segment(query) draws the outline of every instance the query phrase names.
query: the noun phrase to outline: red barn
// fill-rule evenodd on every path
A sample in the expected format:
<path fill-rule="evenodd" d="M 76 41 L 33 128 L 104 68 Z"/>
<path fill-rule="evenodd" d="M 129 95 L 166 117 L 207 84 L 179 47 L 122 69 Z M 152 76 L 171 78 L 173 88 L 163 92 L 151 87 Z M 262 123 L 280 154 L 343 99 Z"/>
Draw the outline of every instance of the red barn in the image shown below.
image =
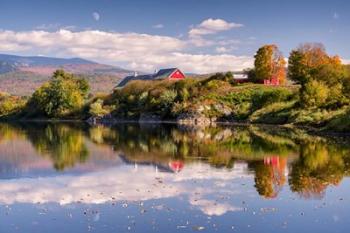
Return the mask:
<path fill-rule="evenodd" d="M 271 85 L 276 86 L 280 85 L 279 79 L 278 78 L 273 76 L 274 77 L 272 77 L 269 79 L 265 79 L 264 82 L 265 85 Z"/>
<path fill-rule="evenodd" d="M 157 72 L 153 74 L 143 75 L 137 75 L 137 73 L 131 76 L 128 76 L 123 79 L 118 83 L 116 87 L 118 88 L 122 88 L 123 87 L 129 82 L 135 80 L 145 80 L 143 81 L 158 80 L 166 79 L 173 80 L 180 80 L 185 78 L 185 76 L 183 72 L 177 68 L 170 68 L 168 69 L 162 69 Z"/>

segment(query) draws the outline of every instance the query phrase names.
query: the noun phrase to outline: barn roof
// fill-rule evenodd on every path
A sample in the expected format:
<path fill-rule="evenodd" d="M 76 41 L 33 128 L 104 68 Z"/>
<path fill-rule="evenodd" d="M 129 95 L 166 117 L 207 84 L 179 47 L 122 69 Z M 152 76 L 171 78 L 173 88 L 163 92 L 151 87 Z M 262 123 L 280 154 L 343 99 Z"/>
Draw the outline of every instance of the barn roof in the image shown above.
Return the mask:
<path fill-rule="evenodd" d="M 135 80 L 152 80 L 163 79 L 168 78 L 171 74 L 177 70 L 177 68 L 169 68 L 167 69 L 162 69 L 158 71 L 158 72 L 154 74 L 142 75 L 136 75 L 138 76 L 132 75 L 128 76 L 123 79 L 118 83 L 116 87 L 119 88 L 124 86 L 129 82 Z"/>
<path fill-rule="evenodd" d="M 154 79 L 160 79 L 169 77 L 171 74 L 177 70 L 177 68 L 170 68 L 166 69 L 162 69 L 157 72 L 154 76 Z"/>

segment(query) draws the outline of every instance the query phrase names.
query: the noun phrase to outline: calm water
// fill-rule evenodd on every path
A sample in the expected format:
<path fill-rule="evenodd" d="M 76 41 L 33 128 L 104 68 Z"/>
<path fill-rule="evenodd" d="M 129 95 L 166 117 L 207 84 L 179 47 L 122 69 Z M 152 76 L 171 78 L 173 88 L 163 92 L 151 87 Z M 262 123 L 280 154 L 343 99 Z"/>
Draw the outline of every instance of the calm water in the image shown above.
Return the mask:
<path fill-rule="evenodd" d="M 342 139 L 332 139 L 308 135 L 299 130 L 262 127 L 223 127 L 199 129 L 181 128 L 171 125 L 121 125 L 114 127 L 90 127 L 86 125 L 44 124 L 16 125 L 0 124 L 0 232 L 50 233 L 75 232 L 170 232 L 294 232 L 350 232 L 350 143 Z"/>

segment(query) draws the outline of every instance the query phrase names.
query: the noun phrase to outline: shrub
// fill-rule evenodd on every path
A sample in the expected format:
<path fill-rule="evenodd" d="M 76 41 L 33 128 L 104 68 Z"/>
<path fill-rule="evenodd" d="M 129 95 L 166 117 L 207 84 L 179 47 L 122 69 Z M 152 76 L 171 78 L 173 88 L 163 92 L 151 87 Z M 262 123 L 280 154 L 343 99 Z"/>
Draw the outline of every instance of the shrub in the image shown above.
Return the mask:
<path fill-rule="evenodd" d="M 306 84 L 304 89 L 301 91 L 301 95 L 302 105 L 306 106 L 307 107 L 317 107 L 321 106 L 325 104 L 329 96 L 329 90 L 327 86 L 323 83 L 315 80 L 312 80 Z"/>
<path fill-rule="evenodd" d="M 165 90 L 160 96 L 160 103 L 162 107 L 162 110 L 168 112 L 171 108 L 174 103 L 175 100 L 177 96 L 177 92 L 173 90 Z"/>
<path fill-rule="evenodd" d="M 308 125 L 319 126 L 324 126 L 334 119 L 338 118 L 342 115 L 347 111 L 347 107 L 343 107 L 335 110 L 330 110 L 318 108 L 316 109 L 294 109 L 292 114 L 290 115 L 293 115 L 293 123 L 298 124 Z"/>
<path fill-rule="evenodd" d="M 96 117 L 101 117 L 109 113 L 111 111 L 109 111 L 103 107 L 103 101 L 101 99 L 97 99 L 95 102 L 90 105 L 89 113 L 93 116 Z"/>
<path fill-rule="evenodd" d="M 187 101 L 190 97 L 191 96 L 190 93 L 187 88 L 183 87 L 185 88 L 180 89 L 178 92 L 178 96 L 180 101 Z"/>
<path fill-rule="evenodd" d="M 269 104 L 271 104 L 277 102 L 286 101 L 291 99 L 294 97 L 294 93 L 290 90 L 282 88 L 275 88 L 273 89 L 263 89 L 257 90 L 253 93 L 252 97 L 253 107 L 254 109 L 258 109 Z"/>
<path fill-rule="evenodd" d="M 350 70 L 349 73 L 347 77 L 345 79 L 344 77 L 343 84 L 343 95 L 347 100 L 349 103 L 350 95 Z M 349 66 L 350 68 L 350 65 Z"/>
<path fill-rule="evenodd" d="M 21 97 L 5 95 L 2 95 L 2 97 L 0 97 L 0 116 L 7 116 L 18 113 L 23 109 L 26 103 L 26 102 L 25 98 Z"/>
<path fill-rule="evenodd" d="M 294 107 L 296 102 L 294 99 L 294 101 L 284 102 L 277 102 L 266 106 L 254 112 L 249 118 L 250 121 L 256 123 L 280 124 L 282 124 L 288 123 L 288 122 L 291 116 L 291 111 Z"/>
<path fill-rule="evenodd" d="M 340 114 L 334 117 L 330 121 L 326 126 L 324 129 L 329 130 L 331 130 L 339 132 L 349 132 L 350 130 L 350 110 L 348 110 L 348 111 L 342 114 Z"/>

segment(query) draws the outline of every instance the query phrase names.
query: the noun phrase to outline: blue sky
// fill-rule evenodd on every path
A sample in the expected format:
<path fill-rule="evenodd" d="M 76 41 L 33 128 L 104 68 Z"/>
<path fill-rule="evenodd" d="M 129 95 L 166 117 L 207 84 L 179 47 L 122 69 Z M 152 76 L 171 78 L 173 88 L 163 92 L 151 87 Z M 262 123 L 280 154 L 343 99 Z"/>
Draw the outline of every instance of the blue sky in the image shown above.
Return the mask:
<path fill-rule="evenodd" d="M 179 66 L 187 71 L 200 73 L 239 69 L 251 66 L 254 53 L 263 44 L 274 43 L 278 45 L 285 56 L 302 42 L 322 42 L 330 53 L 339 55 L 346 60 L 350 59 L 350 14 L 350 1 L 342 0 L 325 1 L 307 0 L 302 1 L 242 0 L 150 0 L 146 1 L 126 0 L 119 1 L 115 0 L 53 0 L 49 1 L 39 0 L 0 0 L 0 52 L 24 55 L 43 55 L 59 57 L 68 57 L 77 56 L 109 64 L 122 66 L 131 69 L 150 70 L 167 66 Z"/>

